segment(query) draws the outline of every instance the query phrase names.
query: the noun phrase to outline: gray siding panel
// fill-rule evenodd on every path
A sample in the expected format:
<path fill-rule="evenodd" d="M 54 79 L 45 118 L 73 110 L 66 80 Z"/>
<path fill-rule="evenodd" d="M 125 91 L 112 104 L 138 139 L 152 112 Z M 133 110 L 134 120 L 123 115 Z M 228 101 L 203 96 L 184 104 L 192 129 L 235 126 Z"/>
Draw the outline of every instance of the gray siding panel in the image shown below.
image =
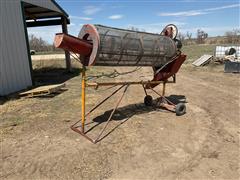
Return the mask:
<path fill-rule="evenodd" d="M 63 13 L 52 1 L 48 0 L 0 0 L 0 62 L 0 96 L 6 95 L 26 88 L 32 85 L 31 74 L 29 64 L 26 40 L 24 28 L 24 23 L 23 19 L 22 14 L 21 2 L 26 2 L 32 4 L 58 12 L 62 14 Z"/>
<path fill-rule="evenodd" d="M 28 59 L 28 55 L 25 36 L 21 5 L 20 1 L 0 1 L 0 10 L 1 14 L 0 19 L 1 27 L 1 39 L 0 52 L 1 56 L 0 63 L 0 96 L 4 95 L 24 89 L 32 85 L 30 70 Z"/>
<path fill-rule="evenodd" d="M 6 27 L 5 29 L 6 20 L 8 19 L 4 18 L 4 13 L 6 10 L 6 4 L 2 3 L 0 3 L 1 10 L 0 11 L 3 14 L 0 17 L 0 23 L 4 26 L 1 26 L 1 32 L 2 34 L 1 39 L 1 43 L 0 54 L 2 54 L 2 59 L 0 59 L 1 63 L 1 71 L 2 69 L 1 76 L 1 80 L 0 82 L 3 84 L 0 84 L 0 95 L 5 95 L 8 90 L 12 88 L 9 86 L 10 76 L 6 74 L 9 73 L 7 70 L 8 64 L 10 62 L 6 62 L 5 59 L 7 59 L 7 54 L 8 56 L 7 49 L 5 40 L 6 32 Z"/>

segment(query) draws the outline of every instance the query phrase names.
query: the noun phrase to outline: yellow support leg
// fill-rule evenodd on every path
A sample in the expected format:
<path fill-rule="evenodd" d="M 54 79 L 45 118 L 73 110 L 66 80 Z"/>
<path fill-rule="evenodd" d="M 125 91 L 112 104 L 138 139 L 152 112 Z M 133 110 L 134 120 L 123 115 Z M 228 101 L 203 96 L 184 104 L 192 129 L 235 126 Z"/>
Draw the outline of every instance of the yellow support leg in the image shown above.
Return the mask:
<path fill-rule="evenodd" d="M 82 132 L 84 133 L 85 118 L 85 86 L 86 82 L 85 82 L 86 80 L 85 75 L 86 77 L 85 72 L 86 70 L 84 65 L 82 68 L 82 92 L 81 96 L 82 102 L 81 106 L 82 110 Z"/>

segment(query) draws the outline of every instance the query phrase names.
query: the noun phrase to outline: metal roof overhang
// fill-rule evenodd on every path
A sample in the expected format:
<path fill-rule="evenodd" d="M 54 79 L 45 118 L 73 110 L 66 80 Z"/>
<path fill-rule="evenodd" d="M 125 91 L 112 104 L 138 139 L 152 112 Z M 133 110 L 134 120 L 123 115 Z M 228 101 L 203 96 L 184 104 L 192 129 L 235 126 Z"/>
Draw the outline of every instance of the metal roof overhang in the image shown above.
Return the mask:
<path fill-rule="evenodd" d="M 28 3 L 24 3 L 24 10 L 26 21 L 27 27 L 32 27 L 49 26 L 58 25 L 62 25 L 63 20 L 61 19 L 66 18 L 67 22 L 67 24 L 70 24 L 70 21 L 67 14 L 61 8 L 62 13 L 45 8 L 34 5 Z"/>

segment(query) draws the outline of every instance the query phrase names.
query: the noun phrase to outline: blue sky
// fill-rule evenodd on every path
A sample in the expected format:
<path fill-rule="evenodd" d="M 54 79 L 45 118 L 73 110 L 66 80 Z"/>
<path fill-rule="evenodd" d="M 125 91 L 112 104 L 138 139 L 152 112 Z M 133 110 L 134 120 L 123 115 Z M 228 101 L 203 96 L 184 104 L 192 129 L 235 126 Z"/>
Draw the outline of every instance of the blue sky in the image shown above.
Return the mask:
<path fill-rule="evenodd" d="M 234 29 L 239 28 L 240 4 L 240 0 L 147 0 L 117 0 L 101 0 L 103 1 L 91 0 L 86 1 L 80 0 L 56 0 L 57 3 L 69 14 L 71 23 L 69 26 L 69 34 L 77 36 L 83 24 L 99 24 L 121 28 L 128 28 L 132 26 L 145 31 L 150 32 L 159 33 L 165 25 L 172 23 L 176 25 L 181 33 L 191 32 L 195 37 L 197 29 L 201 29 L 207 32 L 211 36 L 224 35 L 224 32 Z M 54 26 L 52 27 L 28 28 L 29 34 L 33 34 L 46 40 L 50 43 L 52 43 L 54 38 L 54 34 L 61 31 L 61 26 Z"/>

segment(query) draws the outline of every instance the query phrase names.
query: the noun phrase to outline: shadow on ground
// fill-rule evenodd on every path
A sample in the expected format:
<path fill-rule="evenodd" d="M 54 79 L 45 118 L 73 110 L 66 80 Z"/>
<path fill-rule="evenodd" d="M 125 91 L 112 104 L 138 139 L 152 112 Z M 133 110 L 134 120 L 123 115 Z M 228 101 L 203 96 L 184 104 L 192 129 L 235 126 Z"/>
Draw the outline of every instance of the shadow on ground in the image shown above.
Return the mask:
<path fill-rule="evenodd" d="M 73 67 L 72 72 L 66 72 L 66 69 L 64 68 L 40 68 L 42 69 L 37 69 L 33 70 L 33 77 L 35 84 L 35 86 L 43 85 L 60 84 L 65 82 L 74 77 L 79 75 L 81 71 L 82 70 L 78 68 L 74 68 Z"/>
<path fill-rule="evenodd" d="M 166 98 L 175 104 L 182 103 L 187 103 L 186 98 L 184 95 L 171 95 Z"/>
<path fill-rule="evenodd" d="M 159 99 L 158 98 L 154 100 L 153 105 L 154 106 L 146 106 L 144 103 L 132 104 L 118 108 L 116 110 L 113 115 L 111 119 L 111 121 L 120 121 L 120 123 L 113 128 L 106 134 L 101 138 L 98 140 L 100 141 L 105 138 L 121 125 L 127 121 L 132 117 L 135 115 L 138 115 L 148 113 L 154 111 L 164 110 L 156 106 Z M 96 123 L 85 132 L 87 133 L 91 131 L 98 126 L 105 122 L 107 122 L 110 116 L 113 111 L 113 109 L 106 111 L 102 114 L 96 117 L 90 122 L 87 125 L 94 123 Z M 187 103 L 186 101 L 186 97 L 183 95 L 172 95 L 167 97 L 165 97 L 175 104 L 182 103 Z"/>
<path fill-rule="evenodd" d="M 66 69 L 64 68 L 59 68 L 50 67 L 46 68 L 42 68 L 33 70 L 33 78 L 35 85 L 30 88 L 34 88 L 40 86 L 48 85 L 59 84 L 63 83 L 77 76 L 81 73 L 81 69 L 79 68 L 74 68 L 73 67 L 72 72 L 66 72 Z M 17 92 L 6 96 L 0 96 L 0 105 L 2 105 L 8 101 L 12 100 L 16 100 L 20 98 L 18 94 L 21 92 Z M 66 90 L 62 90 L 62 91 L 51 94 L 47 96 L 41 96 L 41 97 L 45 98 L 53 97 L 65 91 Z"/>

